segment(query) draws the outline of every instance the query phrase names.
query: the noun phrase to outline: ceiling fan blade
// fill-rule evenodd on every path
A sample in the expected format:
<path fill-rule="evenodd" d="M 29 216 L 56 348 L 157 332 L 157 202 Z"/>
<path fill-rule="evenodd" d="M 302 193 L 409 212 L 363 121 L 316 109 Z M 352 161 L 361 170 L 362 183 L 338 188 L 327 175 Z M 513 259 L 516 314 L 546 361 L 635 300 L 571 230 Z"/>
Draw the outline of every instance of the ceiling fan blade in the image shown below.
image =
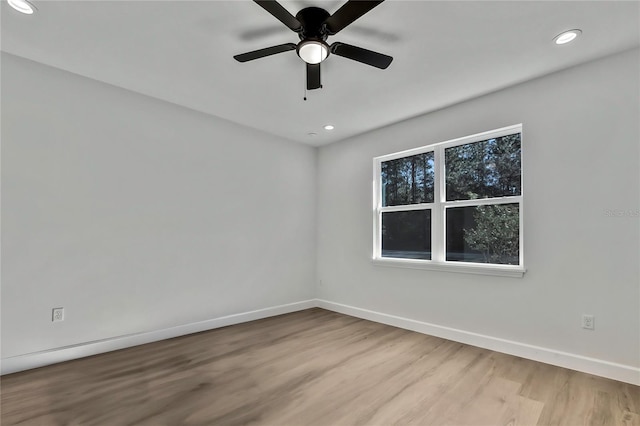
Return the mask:
<path fill-rule="evenodd" d="M 390 56 L 386 55 L 358 47 L 338 42 L 331 44 L 331 53 L 369 65 L 382 69 L 386 69 L 394 59 Z"/>
<path fill-rule="evenodd" d="M 336 11 L 336 12 L 324 21 L 331 35 L 336 34 L 350 24 L 383 2 L 384 0 L 369 1 L 359 0 L 350 0 Z"/>
<path fill-rule="evenodd" d="M 256 3 L 293 31 L 298 32 L 302 30 L 302 24 L 289 12 L 281 5 L 277 1 L 273 0 L 254 0 L 255 4 Z"/>
<path fill-rule="evenodd" d="M 233 56 L 235 57 L 233 58 L 240 62 L 245 62 L 257 59 L 276 54 L 296 49 L 296 45 L 293 43 L 288 43 L 249 52 Z"/>
<path fill-rule="evenodd" d="M 316 89 L 321 88 L 320 69 L 320 64 L 306 64 L 307 74 L 307 90 L 312 90 Z"/>

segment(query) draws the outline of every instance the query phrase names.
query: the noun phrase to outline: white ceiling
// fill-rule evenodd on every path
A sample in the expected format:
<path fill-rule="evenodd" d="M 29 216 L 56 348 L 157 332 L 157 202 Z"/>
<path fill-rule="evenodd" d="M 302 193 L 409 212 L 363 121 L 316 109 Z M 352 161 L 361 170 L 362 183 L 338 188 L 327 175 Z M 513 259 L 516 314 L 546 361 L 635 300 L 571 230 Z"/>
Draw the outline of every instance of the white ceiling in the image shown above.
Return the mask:
<path fill-rule="evenodd" d="M 70 1 L 32 0 L 39 10 L 35 15 L 25 16 L 14 11 L 2 0 L 2 49 L 3 51 L 213 115 L 295 141 L 315 145 L 331 143 L 561 69 L 640 45 L 640 10 L 638 1 L 497 1 L 387 1 L 327 41 L 342 41 L 395 57 L 388 70 L 381 70 L 332 55 L 322 65 L 322 89 L 308 92 L 308 100 L 304 102 L 305 66 L 293 51 L 245 63 L 235 62 L 233 55 L 273 45 L 298 41 L 296 35 L 252 1 Z M 294 0 L 281 2 L 292 14 L 309 5 L 320 6 L 333 13 L 345 2 Z M 570 45 L 556 46 L 551 39 L 563 30 L 581 28 L 584 35 Z M 328 122 L 337 128 L 330 132 L 321 129 Z"/>

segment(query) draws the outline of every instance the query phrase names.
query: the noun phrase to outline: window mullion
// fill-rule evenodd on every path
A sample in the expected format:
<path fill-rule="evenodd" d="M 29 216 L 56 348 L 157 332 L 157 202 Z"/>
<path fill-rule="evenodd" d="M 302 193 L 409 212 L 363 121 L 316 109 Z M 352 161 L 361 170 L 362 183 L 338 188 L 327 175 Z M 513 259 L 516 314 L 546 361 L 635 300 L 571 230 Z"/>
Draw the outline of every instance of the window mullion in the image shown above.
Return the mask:
<path fill-rule="evenodd" d="M 373 258 L 381 258 L 381 242 L 382 238 L 381 231 L 381 211 L 382 199 L 381 188 L 382 184 L 380 179 L 381 175 L 381 161 L 374 159 L 374 170 L 372 186 L 373 196 Z"/>
<path fill-rule="evenodd" d="M 406 211 L 425 210 L 429 210 L 434 208 L 434 203 L 422 203 L 420 204 L 410 204 L 394 206 L 380 207 L 379 211 L 384 213 L 391 212 Z"/>
<path fill-rule="evenodd" d="M 445 187 L 444 174 L 444 149 L 441 147 L 437 147 L 434 151 L 434 207 L 432 211 L 432 260 L 438 262 L 443 262 L 445 259 L 445 249 L 444 245 L 445 241 L 444 216 Z"/>
<path fill-rule="evenodd" d="M 480 198 L 468 200 L 460 200 L 444 202 L 444 205 L 449 208 L 456 207 L 480 206 L 483 205 L 496 205 L 505 204 L 520 203 L 522 199 L 522 196 L 507 196 L 509 197 L 491 198 Z"/>

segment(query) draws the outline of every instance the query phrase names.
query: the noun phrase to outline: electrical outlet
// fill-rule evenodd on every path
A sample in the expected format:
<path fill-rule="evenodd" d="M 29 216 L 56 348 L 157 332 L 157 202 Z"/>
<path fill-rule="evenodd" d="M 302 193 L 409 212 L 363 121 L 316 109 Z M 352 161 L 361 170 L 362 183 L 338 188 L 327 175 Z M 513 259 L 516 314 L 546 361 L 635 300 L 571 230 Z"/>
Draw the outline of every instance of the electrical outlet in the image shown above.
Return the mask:
<path fill-rule="evenodd" d="M 591 315 L 583 314 L 582 319 L 582 328 L 592 330 L 594 330 L 594 322 L 595 320 L 593 315 Z"/>
<path fill-rule="evenodd" d="M 55 322 L 63 321 L 64 319 L 64 308 L 60 307 L 61 308 L 53 308 L 52 311 L 52 321 Z"/>

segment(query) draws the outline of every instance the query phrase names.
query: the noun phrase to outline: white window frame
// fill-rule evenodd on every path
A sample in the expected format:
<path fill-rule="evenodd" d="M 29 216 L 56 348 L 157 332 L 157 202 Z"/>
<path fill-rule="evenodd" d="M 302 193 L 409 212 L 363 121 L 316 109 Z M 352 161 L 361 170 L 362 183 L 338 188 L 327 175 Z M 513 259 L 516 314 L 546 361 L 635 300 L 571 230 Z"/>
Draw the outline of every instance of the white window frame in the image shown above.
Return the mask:
<path fill-rule="evenodd" d="M 524 228 L 523 223 L 524 212 L 523 205 L 524 195 L 522 161 L 523 151 L 523 142 L 522 123 L 464 137 L 373 158 L 373 263 L 377 265 L 408 268 L 515 277 L 522 277 L 526 270 L 524 266 Z M 453 201 L 445 201 L 445 174 L 444 161 L 446 148 L 497 138 L 520 132 L 521 178 L 521 192 L 519 196 Z M 445 259 L 446 243 L 446 212 L 448 208 L 487 205 L 519 204 L 519 265 L 482 264 L 469 262 L 449 261 Z M 381 163 L 388 161 L 424 153 L 434 151 L 434 202 L 417 204 L 382 207 L 381 174 Z M 381 257 L 382 238 L 382 213 L 399 211 L 426 210 L 431 209 L 431 250 L 432 260 Z"/>

